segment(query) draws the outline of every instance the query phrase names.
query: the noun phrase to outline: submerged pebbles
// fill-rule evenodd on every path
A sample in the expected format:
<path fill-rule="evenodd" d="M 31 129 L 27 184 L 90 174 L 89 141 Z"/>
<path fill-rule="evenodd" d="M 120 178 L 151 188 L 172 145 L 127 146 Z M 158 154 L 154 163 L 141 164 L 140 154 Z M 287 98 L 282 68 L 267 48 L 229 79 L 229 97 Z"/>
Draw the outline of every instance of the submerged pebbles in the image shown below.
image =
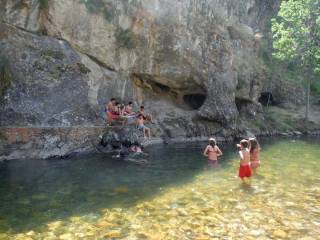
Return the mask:
<path fill-rule="evenodd" d="M 129 240 L 152 239 L 158 240 L 165 239 L 194 239 L 198 240 L 227 239 L 246 239 L 250 240 L 281 239 L 297 239 L 310 240 L 319 239 L 320 233 L 319 223 L 320 215 L 320 179 L 318 175 L 320 169 L 317 157 L 305 158 L 303 162 L 287 153 L 283 155 L 276 149 L 269 149 L 262 153 L 263 165 L 252 181 L 251 185 L 243 185 L 234 177 L 238 164 L 237 159 L 233 159 L 231 164 L 225 168 L 203 171 L 190 182 L 164 189 L 158 194 L 149 199 L 145 199 L 128 208 L 117 207 L 100 210 L 95 216 L 82 215 L 48 223 L 40 228 L 17 234 L 11 233 L 0 233 L 0 239 L 18 239 L 23 240 L 46 239 L 58 239 L 62 240 L 77 239 L 125 239 Z M 130 189 L 123 187 L 114 189 L 115 193 L 125 195 Z M 39 198 L 44 196 L 33 196 Z"/>

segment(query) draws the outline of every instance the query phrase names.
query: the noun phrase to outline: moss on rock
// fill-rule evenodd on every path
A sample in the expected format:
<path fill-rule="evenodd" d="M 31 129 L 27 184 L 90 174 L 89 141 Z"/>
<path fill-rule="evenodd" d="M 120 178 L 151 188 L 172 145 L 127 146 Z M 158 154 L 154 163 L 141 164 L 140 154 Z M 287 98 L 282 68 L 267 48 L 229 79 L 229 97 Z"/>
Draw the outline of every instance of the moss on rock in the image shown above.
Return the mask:
<path fill-rule="evenodd" d="M 0 96 L 3 96 L 8 87 L 10 86 L 12 78 L 12 73 L 11 68 L 9 62 L 5 56 L 1 56 L 0 54 Z"/>
<path fill-rule="evenodd" d="M 48 10 L 49 5 L 48 0 L 39 0 L 39 8 L 41 11 L 45 11 Z"/>
<path fill-rule="evenodd" d="M 85 65 L 81 63 L 77 63 L 77 65 L 81 73 L 86 74 L 90 73 L 92 71 L 90 69 L 85 66 Z"/>
<path fill-rule="evenodd" d="M 136 36 L 131 29 L 127 29 L 125 30 L 121 28 L 120 28 L 116 31 L 115 36 L 116 40 L 119 46 L 125 48 L 130 49 L 135 48 L 137 43 L 136 40 Z"/>

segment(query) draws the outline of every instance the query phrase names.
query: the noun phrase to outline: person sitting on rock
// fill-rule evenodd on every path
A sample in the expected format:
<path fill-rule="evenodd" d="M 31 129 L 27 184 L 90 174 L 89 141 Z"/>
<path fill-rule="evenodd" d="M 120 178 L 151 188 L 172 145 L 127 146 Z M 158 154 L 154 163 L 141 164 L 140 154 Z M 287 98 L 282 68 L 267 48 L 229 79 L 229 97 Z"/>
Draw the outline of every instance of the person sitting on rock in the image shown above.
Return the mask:
<path fill-rule="evenodd" d="M 133 110 L 133 102 L 132 104 L 131 100 L 125 108 L 125 114 L 130 116 L 131 115 L 136 115 L 136 114 Z"/>
<path fill-rule="evenodd" d="M 106 104 L 105 109 L 106 114 L 106 118 L 109 124 L 110 123 L 113 121 L 113 114 L 116 100 L 114 99 L 116 98 L 111 98 L 109 102 Z"/>
<path fill-rule="evenodd" d="M 137 113 L 133 111 L 133 103 L 131 102 L 129 102 L 127 106 L 126 106 L 124 111 L 124 115 L 128 122 L 129 123 L 134 123 L 135 118 L 137 117 Z"/>
<path fill-rule="evenodd" d="M 119 118 L 121 110 L 120 109 L 120 103 L 118 102 L 116 102 L 114 107 L 113 114 L 118 116 Z"/>
<path fill-rule="evenodd" d="M 143 116 L 145 120 L 150 121 L 152 123 L 153 123 L 153 119 L 151 114 L 145 112 L 145 110 L 144 106 L 141 106 L 139 111 L 138 114 Z"/>
<path fill-rule="evenodd" d="M 145 138 L 147 138 L 148 136 L 149 140 L 151 136 L 150 132 L 150 128 L 146 127 L 144 124 L 145 119 L 143 115 L 141 114 L 139 114 L 137 120 L 136 124 L 138 129 L 142 131 L 143 131 L 144 137 Z"/>
<path fill-rule="evenodd" d="M 124 104 L 119 104 L 119 113 L 120 117 L 122 117 L 126 116 L 125 108 Z"/>

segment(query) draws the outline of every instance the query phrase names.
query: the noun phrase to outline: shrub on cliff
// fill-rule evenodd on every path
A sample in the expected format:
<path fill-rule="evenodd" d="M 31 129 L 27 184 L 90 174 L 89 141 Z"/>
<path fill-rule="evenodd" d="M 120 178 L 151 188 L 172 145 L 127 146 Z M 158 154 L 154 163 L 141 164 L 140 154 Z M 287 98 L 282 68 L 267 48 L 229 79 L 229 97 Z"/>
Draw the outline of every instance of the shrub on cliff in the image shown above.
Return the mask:
<path fill-rule="evenodd" d="M 82 2 L 90 12 L 93 13 L 97 14 L 102 13 L 104 17 L 107 21 L 111 22 L 114 17 L 114 14 L 115 10 L 111 4 L 112 3 L 107 3 L 101 0 L 81 0 L 81 4 Z"/>
<path fill-rule="evenodd" d="M 123 48 L 131 49 L 135 47 L 136 45 L 136 37 L 132 30 L 131 29 L 127 29 L 125 30 L 121 28 L 119 28 L 116 33 L 115 36 L 116 40 L 120 47 L 125 47 Z"/>
<path fill-rule="evenodd" d="M 49 5 L 48 2 L 48 0 L 39 0 L 39 9 L 42 11 L 47 10 Z"/>

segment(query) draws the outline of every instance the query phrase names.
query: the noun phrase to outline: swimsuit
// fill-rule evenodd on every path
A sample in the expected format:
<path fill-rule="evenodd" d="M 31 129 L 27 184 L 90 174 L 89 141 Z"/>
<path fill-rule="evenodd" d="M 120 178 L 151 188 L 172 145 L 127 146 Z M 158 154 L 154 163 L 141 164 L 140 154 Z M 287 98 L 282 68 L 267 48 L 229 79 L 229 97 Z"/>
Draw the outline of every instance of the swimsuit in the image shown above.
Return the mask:
<path fill-rule="evenodd" d="M 208 150 L 207 151 L 208 157 L 208 161 L 217 161 L 217 156 L 218 152 L 215 147 L 210 146 Z M 210 157 L 214 158 L 216 159 L 210 159 Z M 211 154 L 214 154 L 214 156 L 211 156 Z"/>
<path fill-rule="evenodd" d="M 209 158 L 208 163 L 208 165 L 212 167 L 217 166 L 218 166 L 218 160 L 210 160 Z"/>
<path fill-rule="evenodd" d="M 253 169 L 258 168 L 260 165 L 260 160 L 254 160 L 256 161 L 251 161 L 251 164 L 250 164 Z"/>
<path fill-rule="evenodd" d="M 146 128 L 144 124 L 139 124 L 138 127 L 139 130 L 144 130 Z"/>
<path fill-rule="evenodd" d="M 251 177 L 252 175 L 252 171 L 250 165 L 251 164 L 240 165 L 242 164 L 240 164 L 238 176 L 241 178 L 247 177 Z"/>

